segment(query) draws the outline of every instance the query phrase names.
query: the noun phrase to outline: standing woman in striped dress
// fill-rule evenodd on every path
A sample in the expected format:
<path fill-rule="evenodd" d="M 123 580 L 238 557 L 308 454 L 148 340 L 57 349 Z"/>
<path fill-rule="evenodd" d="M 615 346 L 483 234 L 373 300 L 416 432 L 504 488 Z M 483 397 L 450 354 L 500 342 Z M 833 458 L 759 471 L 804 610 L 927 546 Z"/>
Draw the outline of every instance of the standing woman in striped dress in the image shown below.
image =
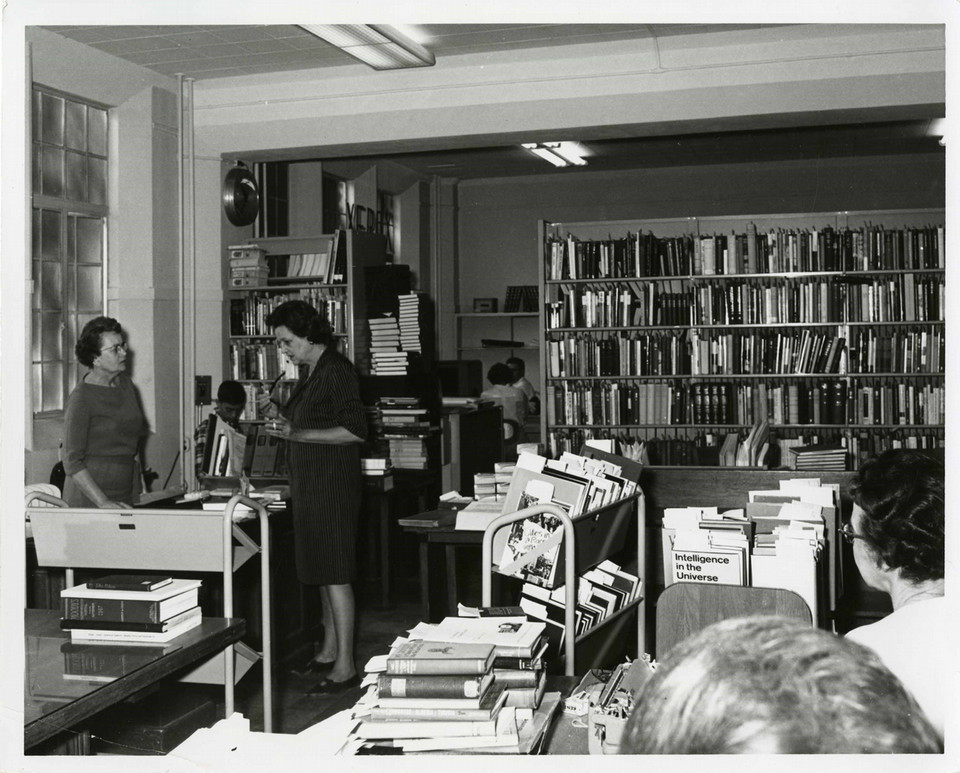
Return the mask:
<path fill-rule="evenodd" d="M 334 693 L 360 684 L 353 656 L 355 601 L 352 585 L 356 575 L 356 545 L 362 490 L 359 447 L 366 435 L 366 420 L 359 394 L 358 378 L 351 362 L 336 350 L 336 339 L 329 321 L 307 302 L 295 299 L 281 304 L 265 319 L 283 355 L 299 366 L 307 366 L 286 404 L 279 409 L 266 394 L 257 399 L 266 415 L 276 420 L 267 424 L 268 432 L 286 439 L 296 545 L 295 553 L 298 578 L 301 583 L 320 586 L 325 640 L 307 670 L 318 672 L 328 665 L 331 671 L 307 694 Z"/>

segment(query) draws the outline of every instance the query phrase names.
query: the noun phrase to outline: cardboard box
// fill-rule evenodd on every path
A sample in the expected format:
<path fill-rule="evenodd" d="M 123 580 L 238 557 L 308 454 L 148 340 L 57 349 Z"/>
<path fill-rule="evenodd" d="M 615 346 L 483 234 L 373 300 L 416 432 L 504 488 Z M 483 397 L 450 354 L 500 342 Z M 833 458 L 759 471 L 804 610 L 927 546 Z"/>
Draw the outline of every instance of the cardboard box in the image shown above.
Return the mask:
<path fill-rule="evenodd" d="M 227 247 L 227 255 L 228 259 L 239 259 L 243 260 L 248 259 L 258 259 L 261 261 L 265 261 L 266 250 L 256 245 L 236 245 Z"/>

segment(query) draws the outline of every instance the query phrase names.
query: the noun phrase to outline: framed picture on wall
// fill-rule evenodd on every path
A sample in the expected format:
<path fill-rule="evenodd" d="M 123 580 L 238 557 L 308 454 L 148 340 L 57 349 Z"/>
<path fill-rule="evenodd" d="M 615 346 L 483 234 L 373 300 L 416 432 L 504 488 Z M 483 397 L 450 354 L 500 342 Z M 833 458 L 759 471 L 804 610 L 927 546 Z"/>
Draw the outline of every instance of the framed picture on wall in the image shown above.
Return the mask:
<path fill-rule="evenodd" d="M 473 304 L 473 309 L 475 313 L 496 313 L 498 305 L 498 298 L 475 298 Z"/>

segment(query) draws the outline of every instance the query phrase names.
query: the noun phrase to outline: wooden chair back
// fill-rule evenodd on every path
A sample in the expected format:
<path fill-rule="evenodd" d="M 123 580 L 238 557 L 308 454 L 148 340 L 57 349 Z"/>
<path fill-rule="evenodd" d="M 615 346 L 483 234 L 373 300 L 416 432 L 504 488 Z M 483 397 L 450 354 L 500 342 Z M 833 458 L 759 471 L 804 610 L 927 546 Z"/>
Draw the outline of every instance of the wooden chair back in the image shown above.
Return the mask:
<path fill-rule="evenodd" d="M 658 598 L 656 608 L 656 657 L 661 658 L 681 641 L 711 624 L 729 618 L 758 615 L 775 615 L 799 619 L 812 625 L 812 614 L 805 600 L 796 592 L 784 589 L 698 583 L 678 582 L 666 587 Z"/>

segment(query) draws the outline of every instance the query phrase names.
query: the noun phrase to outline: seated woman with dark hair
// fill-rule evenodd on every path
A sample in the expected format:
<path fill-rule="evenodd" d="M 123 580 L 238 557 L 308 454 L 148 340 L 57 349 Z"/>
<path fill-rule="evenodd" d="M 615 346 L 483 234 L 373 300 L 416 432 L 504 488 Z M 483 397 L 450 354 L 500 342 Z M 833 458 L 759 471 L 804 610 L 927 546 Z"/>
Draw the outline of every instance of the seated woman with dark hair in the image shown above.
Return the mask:
<path fill-rule="evenodd" d="M 773 616 L 728 619 L 707 627 L 670 650 L 640 692 L 638 702 L 625 727 L 620 753 L 637 754 L 724 754 L 767 753 L 791 754 L 940 753 L 944 749 L 935 731 L 901 683 L 869 649 L 799 621 Z"/>
<path fill-rule="evenodd" d="M 908 688 L 942 735 L 947 696 L 942 679 L 953 667 L 952 653 L 948 653 L 947 630 L 948 611 L 944 598 L 944 466 L 920 450 L 892 449 L 863 463 L 851 488 L 854 505 L 851 521 L 843 529 L 844 536 L 852 543 L 855 562 L 866 584 L 890 594 L 894 613 L 879 621 L 850 631 L 846 636 L 871 648 Z"/>

